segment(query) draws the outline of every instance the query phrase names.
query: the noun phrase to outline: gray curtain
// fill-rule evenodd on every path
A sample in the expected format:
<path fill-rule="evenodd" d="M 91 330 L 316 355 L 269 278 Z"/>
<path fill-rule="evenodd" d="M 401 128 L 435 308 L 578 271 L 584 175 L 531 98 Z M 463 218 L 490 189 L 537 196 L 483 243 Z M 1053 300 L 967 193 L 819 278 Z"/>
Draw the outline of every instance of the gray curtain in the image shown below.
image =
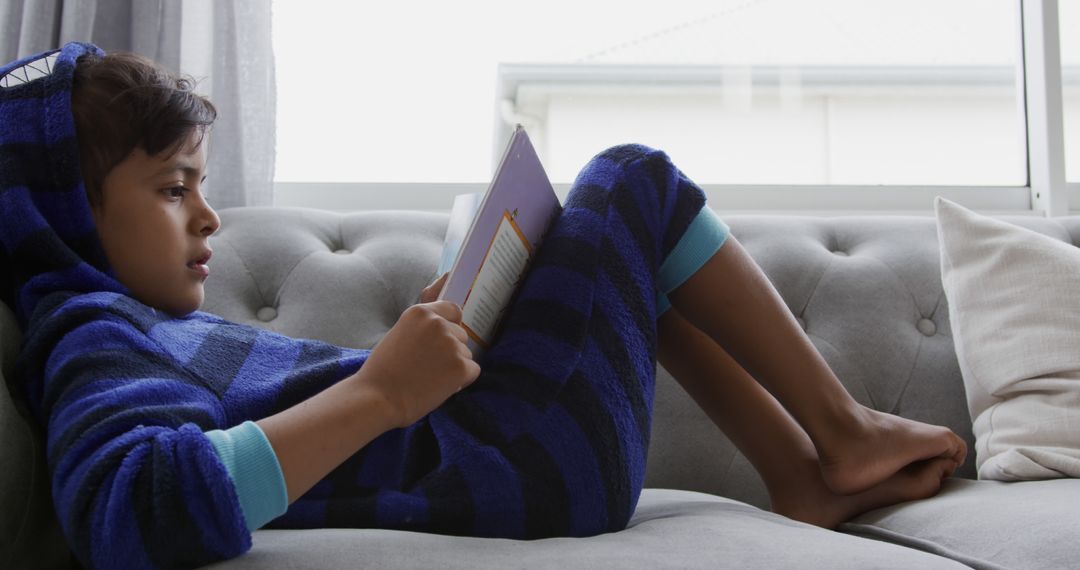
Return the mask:
<path fill-rule="evenodd" d="M 89 41 L 108 51 L 133 51 L 154 59 L 169 68 L 193 76 L 198 82 L 198 90 L 212 100 L 220 112 L 210 140 L 207 191 L 214 208 L 273 204 L 276 94 L 271 33 L 271 1 L 263 0 L 0 0 L 0 62 L 8 62 L 18 58 L 58 47 L 69 41 Z"/>

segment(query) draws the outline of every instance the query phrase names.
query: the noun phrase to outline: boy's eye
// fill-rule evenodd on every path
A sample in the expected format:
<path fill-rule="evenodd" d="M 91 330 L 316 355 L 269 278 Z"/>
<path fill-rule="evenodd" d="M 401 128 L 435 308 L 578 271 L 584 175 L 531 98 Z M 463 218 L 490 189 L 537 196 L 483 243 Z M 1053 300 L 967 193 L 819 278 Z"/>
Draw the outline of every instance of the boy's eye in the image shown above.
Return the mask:
<path fill-rule="evenodd" d="M 169 198 L 183 198 L 184 193 L 187 192 L 188 189 L 182 186 L 175 186 L 163 190 Z"/>

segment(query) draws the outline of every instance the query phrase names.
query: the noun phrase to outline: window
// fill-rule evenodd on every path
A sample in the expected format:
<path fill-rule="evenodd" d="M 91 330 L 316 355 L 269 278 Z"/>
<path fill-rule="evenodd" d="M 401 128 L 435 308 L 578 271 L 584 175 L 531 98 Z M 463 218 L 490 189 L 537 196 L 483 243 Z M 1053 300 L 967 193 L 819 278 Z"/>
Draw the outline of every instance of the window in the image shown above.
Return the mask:
<path fill-rule="evenodd" d="M 526 123 L 532 122 L 544 145 L 541 152 L 554 180 L 568 181 L 595 150 L 624 141 L 638 141 L 666 149 L 692 178 L 703 183 L 742 184 L 790 184 L 1023 185 L 1026 179 L 1023 119 L 1018 101 L 1017 62 L 1020 56 L 1016 2 L 1008 0 L 911 0 L 900 2 L 853 0 L 778 1 L 717 3 L 691 20 L 634 37 L 590 55 L 580 63 L 502 68 L 509 77 L 504 91 Z"/>
<path fill-rule="evenodd" d="M 668 0 L 661 10 L 656 3 L 638 0 L 614 1 L 548 0 L 526 11 L 517 3 L 478 0 L 398 2 L 340 2 L 329 0 L 291 1 L 275 0 L 273 19 L 278 91 L 278 154 L 276 176 L 277 181 L 450 182 L 483 182 L 490 179 L 496 121 L 495 86 L 499 62 L 570 62 L 623 40 L 644 35 L 657 28 L 673 26 L 713 10 L 717 0 Z"/>
<path fill-rule="evenodd" d="M 638 141 L 667 151 L 687 174 L 709 188 L 740 189 L 759 197 L 782 188 L 784 200 L 748 200 L 739 208 L 801 207 L 818 203 L 806 192 L 840 196 L 823 207 L 928 209 L 931 197 L 950 187 L 971 197 L 994 194 L 999 197 L 973 206 L 1007 211 L 1030 208 L 1020 61 L 1022 55 L 1019 0 L 670 0 L 662 6 L 640 0 L 550 0 L 527 12 L 517 4 L 491 1 L 350 3 L 275 0 L 273 21 L 278 90 L 276 185 L 309 188 L 332 182 L 338 197 L 397 184 L 397 196 L 455 185 L 465 191 L 483 189 L 514 122 L 525 123 L 557 188 L 569 182 L 591 156 L 610 145 Z M 1067 109 L 1076 105 L 1076 55 L 1063 57 Z M 1061 29 L 1076 19 L 1077 0 L 1061 0 Z M 1077 140 L 1078 111 L 1067 110 L 1066 139 Z M 397 207 L 384 191 L 366 201 L 367 207 Z M 1062 52 L 1077 52 L 1075 40 L 1063 33 Z M 920 197 L 896 201 L 880 190 Z M 1080 166 L 1069 166 L 1074 181 Z M 349 197 L 351 208 L 363 201 Z"/>

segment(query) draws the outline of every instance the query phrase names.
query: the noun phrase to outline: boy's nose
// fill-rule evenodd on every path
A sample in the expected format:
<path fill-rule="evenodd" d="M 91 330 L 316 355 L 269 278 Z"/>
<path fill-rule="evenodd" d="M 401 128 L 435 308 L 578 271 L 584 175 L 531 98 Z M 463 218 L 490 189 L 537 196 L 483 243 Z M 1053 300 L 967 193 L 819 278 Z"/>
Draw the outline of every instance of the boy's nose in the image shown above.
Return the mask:
<path fill-rule="evenodd" d="M 192 222 L 197 233 L 204 236 L 209 236 L 215 233 L 220 227 L 220 219 L 215 210 L 209 204 L 204 201 L 197 215 L 193 217 Z"/>
<path fill-rule="evenodd" d="M 202 233 L 207 236 L 214 234 L 220 227 L 220 219 L 216 212 L 212 208 L 206 207 L 209 215 L 203 228 L 202 229 Z"/>

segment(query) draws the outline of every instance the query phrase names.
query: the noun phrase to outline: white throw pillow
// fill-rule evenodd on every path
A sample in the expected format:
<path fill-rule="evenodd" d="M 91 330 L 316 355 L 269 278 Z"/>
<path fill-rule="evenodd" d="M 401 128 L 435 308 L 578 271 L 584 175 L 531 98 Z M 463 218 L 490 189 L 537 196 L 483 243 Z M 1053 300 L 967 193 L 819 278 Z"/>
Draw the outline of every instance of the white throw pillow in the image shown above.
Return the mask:
<path fill-rule="evenodd" d="M 940 197 L 935 200 L 943 284 L 948 303 L 954 344 L 965 387 L 976 443 L 976 462 L 979 479 L 1022 480 L 1080 476 L 1080 248 L 1033 231 L 981 215 Z"/>

